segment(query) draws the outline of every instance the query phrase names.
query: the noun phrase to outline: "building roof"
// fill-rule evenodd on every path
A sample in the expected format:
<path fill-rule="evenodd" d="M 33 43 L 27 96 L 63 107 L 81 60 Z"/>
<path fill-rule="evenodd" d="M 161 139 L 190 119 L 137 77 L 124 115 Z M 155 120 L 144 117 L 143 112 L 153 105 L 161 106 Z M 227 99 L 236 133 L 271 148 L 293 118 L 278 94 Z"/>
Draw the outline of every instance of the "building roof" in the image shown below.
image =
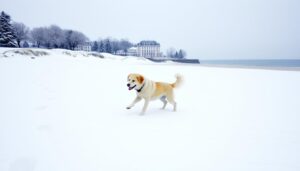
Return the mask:
<path fill-rule="evenodd" d="M 141 42 L 137 44 L 138 46 L 149 45 L 161 45 L 155 41 L 153 41 L 147 40 L 148 41 L 143 40 L 145 41 L 141 41 Z"/>

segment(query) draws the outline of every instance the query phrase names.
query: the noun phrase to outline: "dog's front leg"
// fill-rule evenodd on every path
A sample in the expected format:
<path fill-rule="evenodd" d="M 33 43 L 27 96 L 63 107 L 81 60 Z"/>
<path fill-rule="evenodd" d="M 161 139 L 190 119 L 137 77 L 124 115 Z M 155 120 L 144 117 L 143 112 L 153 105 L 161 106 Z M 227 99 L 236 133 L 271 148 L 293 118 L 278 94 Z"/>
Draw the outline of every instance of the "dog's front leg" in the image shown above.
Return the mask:
<path fill-rule="evenodd" d="M 145 99 L 144 106 L 142 110 L 141 115 L 144 115 L 147 108 L 150 100 L 149 99 Z"/>
<path fill-rule="evenodd" d="M 131 108 L 138 102 L 142 99 L 141 97 L 137 96 L 131 104 L 127 107 L 125 108 L 130 109 Z"/>

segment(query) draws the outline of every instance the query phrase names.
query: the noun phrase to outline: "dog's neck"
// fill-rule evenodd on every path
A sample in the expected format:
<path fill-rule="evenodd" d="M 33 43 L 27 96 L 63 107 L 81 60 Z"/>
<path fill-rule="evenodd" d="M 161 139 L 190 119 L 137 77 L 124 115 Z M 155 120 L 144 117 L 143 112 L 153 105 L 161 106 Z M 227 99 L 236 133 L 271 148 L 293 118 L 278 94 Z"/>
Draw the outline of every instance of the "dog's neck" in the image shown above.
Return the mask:
<path fill-rule="evenodd" d="M 141 87 L 140 89 L 136 90 L 139 94 L 142 90 L 145 84 L 145 82 Z"/>

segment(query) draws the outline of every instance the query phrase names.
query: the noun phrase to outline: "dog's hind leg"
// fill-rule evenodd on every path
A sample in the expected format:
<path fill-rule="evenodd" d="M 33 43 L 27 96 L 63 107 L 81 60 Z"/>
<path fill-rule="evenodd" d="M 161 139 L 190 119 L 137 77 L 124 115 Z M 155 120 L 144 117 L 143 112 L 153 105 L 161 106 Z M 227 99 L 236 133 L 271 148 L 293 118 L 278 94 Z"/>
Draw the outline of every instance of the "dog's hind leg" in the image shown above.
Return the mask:
<path fill-rule="evenodd" d="M 172 91 L 171 93 L 167 94 L 167 98 L 168 102 L 172 104 L 173 106 L 173 111 L 175 112 L 177 109 L 177 104 L 174 99 Z"/>
<path fill-rule="evenodd" d="M 163 103 L 163 107 L 160 109 L 165 109 L 165 108 L 167 104 L 166 96 L 162 96 L 160 99 Z"/>

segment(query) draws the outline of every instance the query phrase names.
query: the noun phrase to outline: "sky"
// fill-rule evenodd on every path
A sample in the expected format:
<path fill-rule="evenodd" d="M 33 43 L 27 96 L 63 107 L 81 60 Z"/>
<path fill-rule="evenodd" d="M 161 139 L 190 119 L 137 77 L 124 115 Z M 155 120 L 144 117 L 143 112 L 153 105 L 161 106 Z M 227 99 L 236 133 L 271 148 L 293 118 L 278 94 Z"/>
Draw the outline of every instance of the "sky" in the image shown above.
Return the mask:
<path fill-rule="evenodd" d="M 137 43 L 142 40 L 155 40 L 161 44 L 161 50 L 165 53 L 168 48 L 183 49 L 187 52 L 187 58 L 212 59 L 300 59 L 300 0 L 86 0 L 82 1 L 66 0 L 0 0 L 0 11 L 4 11 L 10 15 L 15 22 L 22 22 L 31 28 L 42 26 L 57 25 L 64 29 L 71 29 L 81 31 L 91 40 L 110 37 L 119 39 L 124 38 L 132 42 Z"/>

